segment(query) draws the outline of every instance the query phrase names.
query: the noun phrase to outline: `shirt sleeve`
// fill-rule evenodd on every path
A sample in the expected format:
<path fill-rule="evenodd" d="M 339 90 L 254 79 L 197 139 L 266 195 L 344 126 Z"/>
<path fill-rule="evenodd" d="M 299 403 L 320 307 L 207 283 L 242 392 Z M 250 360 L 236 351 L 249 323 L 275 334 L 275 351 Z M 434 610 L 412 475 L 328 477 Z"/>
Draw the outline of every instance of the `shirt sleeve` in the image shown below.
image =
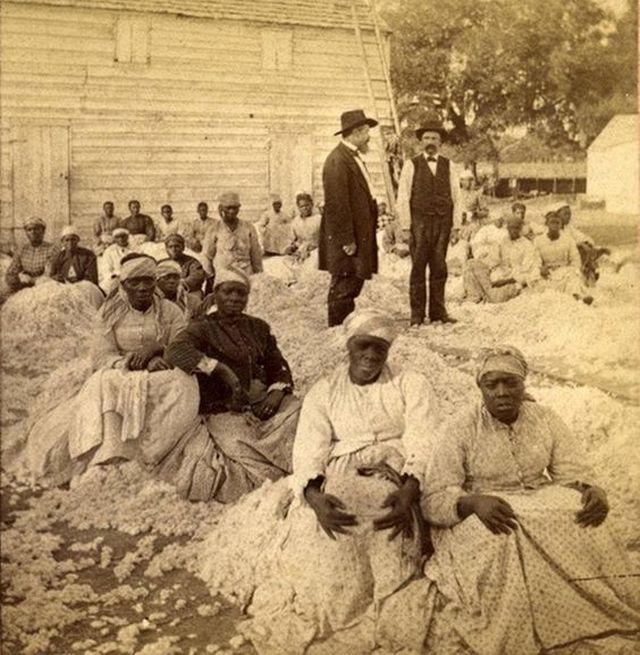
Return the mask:
<path fill-rule="evenodd" d="M 449 527 L 459 523 L 461 519 L 457 510 L 457 505 L 460 498 L 466 495 L 463 486 L 466 478 L 465 467 L 466 450 L 464 445 L 469 435 L 469 424 L 456 422 L 441 432 L 428 455 L 424 476 L 425 482 L 423 498 L 423 510 L 428 521 L 438 526 Z"/>
<path fill-rule="evenodd" d="M 253 224 L 249 224 L 250 254 L 252 269 L 253 273 L 259 273 L 263 271 L 262 250 L 256 229 Z"/>
<path fill-rule="evenodd" d="M 402 229 L 410 229 L 411 225 L 411 220 L 410 201 L 413 182 L 414 170 L 413 162 L 410 159 L 405 161 L 401 173 L 398 186 L 398 192 L 396 204 L 396 209 L 397 219 Z"/>
<path fill-rule="evenodd" d="M 125 356 L 121 354 L 116 342 L 113 330 L 105 331 L 105 325 L 99 316 L 94 324 L 93 335 L 90 348 L 90 354 L 92 369 L 95 371 L 108 368 L 122 368 L 125 361 Z"/>
<path fill-rule="evenodd" d="M 205 356 L 205 351 L 207 346 L 207 342 L 204 319 L 190 321 L 187 327 L 176 335 L 169 343 L 165 349 L 164 357 L 167 362 L 189 374 L 195 373 L 199 368 L 200 364 Z"/>
<path fill-rule="evenodd" d="M 293 389 L 293 379 L 289 365 L 278 347 L 275 337 L 267 326 L 268 331 L 266 345 L 264 353 L 264 361 L 265 371 L 269 388 L 277 388 L 273 385 L 280 384 L 282 388 L 288 387 Z"/>
<path fill-rule="evenodd" d="M 60 281 L 63 281 L 61 273 L 61 267 L 63 262 L 64 254 L 63 252 L 59 252 L 52 260 L 49 270 L 49 276 L 53 279 Z"/>
<path fill-rule="evenodd" d="M 453 206 L 453 227 L 458 229 L 462 224 L 463 203 L 461 202 L 460 183 L 458 167 L 452 161 L 450 168 L 450 176 L 451 194 Z"/>
<path fill-rule="evenodd" d="M 589 484 L 594 484 L 595 477 L 592 469 L 586 464 L 587 456 L 582 444 L 558 415 L 549 408 L 544 408 L 548 415 L 548 420 L 551 430 L 553 441 L 550 463 L 546 469 L 555 483 L 563 485 L 569 485 L 576 482 L 583 482 Z"/>
<path fill-rule="evenodd" d="M 213 225 L 207 231 L 203 239 L 202 250 L 204 256 L 202 260 L 203 262 L 203 267 L 207 275 L 213 275 L 214 273 L 213 261 L 215 258 L 217 250 L 217 231 Z"/>
<path fill-rule="evenodd" d="M 569 266 L 577 268 L 581 268 L 581 258 L 576 244 L 573 239 L 569 239 Z"/>
<path fill-rule="evenodd" d="M 424 489 L 424 473 L 429 451 L 437 441 L 441 422 L 436 398 L 432 388 L 426 377 L 420 373 L 412 371 L 405 371 L 402 375 L 402 390 L 405 403 L 405 410 L 404 417 L 405 427 L 402 439 L 406 457 L 402 472 L 414 476 L 420 483 L 420 488 Z"/>
<path fill-rule="evenodd" d="M 328 379 L 321 379 L 312 387 L 304 398 L 297 427 L 293 448 L 293 473 L 291 481 L 292 489 L 301 500 L 304 490 L 309 481 L 325 474 L 326 467 L 331 451 L 333 436 L 333 430 L 329 415 L 329 398 L 330 391 Z"/>
<path fill-rule="evenodd" d="M 166 339 L 165 346 L 172 341 L 177 338 L 180 332 L 186 329 L 187 325 L 187 320 L 183 312 L 174 303 L 165 300 L 162 304 L 162 319 L 166 332 Z"/>
<path fill-rule="evenodd" d="M 6 272 L 5 277 L 7 284 L 11 290 L 17 290 L 20 286 L 19 275 L 23 270 L 21 259 L 19 250 L 14 255 L 10 265 Z"/>
<path fill-rule="evenodd" d="M 184 281 L 189 291 L 193 292 L 201 289 L 205 279 L 205 272 L 201 264 L 196 260 L 189 262 L 187 269 L 187 274 L 184 279 Z"/>
<path fill-rule="evenodd" d="M 156 228 L 152 218 L 147 216 L 145 219 L 145 230 L 146 236 L 148 241 L 155 241 L 156 235 Z"/>
<path fill-rule="evenodd" d="M 86 268 L 85 273 L 85 279 L 91 282 L 97 286 L 98 285 L 98 281 L 97 260 L 96 256 L 92 254 L 92 256 L 87 256 L 89 257 Z"/>

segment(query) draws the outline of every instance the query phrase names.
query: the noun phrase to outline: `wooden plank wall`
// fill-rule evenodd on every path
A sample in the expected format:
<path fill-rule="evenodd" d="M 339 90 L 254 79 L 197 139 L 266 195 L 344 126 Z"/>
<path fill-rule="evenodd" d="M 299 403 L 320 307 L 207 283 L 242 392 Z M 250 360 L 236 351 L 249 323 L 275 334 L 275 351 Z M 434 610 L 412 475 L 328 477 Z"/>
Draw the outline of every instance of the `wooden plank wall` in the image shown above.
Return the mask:
<path fill-rule="evenodd" d="M 213 208 L 219 192 L 230 187 L 241 191 L 244 215 L 254 219 L 266 205 L 269 192 L 270 167 L 287 164 L 273 161 L 279 135 L 304 135 L 314 146 L 309 156 L 314 194 L 321 192 L 321 166 L 335 142 L 341 111 L 358 107 L 373 111 L 367 92 L 359 46 L 352 29 L 291 28 L 227 21 L 213 21 L 173 16 L 21 5 L 4 2 L 1 19 L 1 162 L 2 238 L 4 242 L 24 217 L 14 216 L 13 195 L 11 125 L 68 125 L 70 130 L 70 219 L 87 234 L 105 199 L 115 201 L 119 215 L 125 215 L 128 199 L 139 198 L 146 212 L 157 218 L 161 204 L 171 202 L 177 215 L 194 216 L 197 202 L 205 199 Z M 374 86 L 378 115 L 390 125 L 390 108 L 373 34 L 364 32 Z M 289 67 L 282 70 L 263 68 L 263 44 L 279 37 L 292 48 Z M 135 63 L 122 62 L 123 43 L 116 43 L 124 18 L 130 16 L 138 26 Z M 379 160 L 374 154 L 371 159 L 372 174 L 381 194 L 384 188 Z"/>

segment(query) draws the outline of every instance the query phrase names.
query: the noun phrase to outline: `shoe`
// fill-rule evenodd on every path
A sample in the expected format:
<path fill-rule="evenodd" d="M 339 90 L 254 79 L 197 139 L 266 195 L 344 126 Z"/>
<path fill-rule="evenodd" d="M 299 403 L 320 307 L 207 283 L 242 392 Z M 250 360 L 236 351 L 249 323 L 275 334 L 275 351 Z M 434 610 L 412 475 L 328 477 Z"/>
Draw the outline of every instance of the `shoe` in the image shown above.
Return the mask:
<path fill-rule="evenodd" d="M 410 327 L 419 327 L 423 325 L 424 323 L 424 318 L 416 318 L 412 317 L 410 320 Z"/>
<path fill-rule="evenodd" d="M 583 303 L 587 304 L 585 305 L 590 305 L 593 303 L 594 299 L 592 296 L 586 296 L 582 298 Z"/>
<path fill-rule="evenodd" d="M 444 324 L 448 323 L 450 324 L 454 324 L 458 322 L 458 320 L 449 315 L 444 316 L 444 317 L 436 319 L 432 319 L 431 322 L 440 322 Z"/>

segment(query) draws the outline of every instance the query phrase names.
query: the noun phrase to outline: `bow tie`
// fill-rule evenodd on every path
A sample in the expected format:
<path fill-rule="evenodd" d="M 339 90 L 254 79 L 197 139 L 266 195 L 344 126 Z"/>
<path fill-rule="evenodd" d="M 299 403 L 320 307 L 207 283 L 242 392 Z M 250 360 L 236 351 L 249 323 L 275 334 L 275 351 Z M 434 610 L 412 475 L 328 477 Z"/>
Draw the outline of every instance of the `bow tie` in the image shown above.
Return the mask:
<path fill-rule="evenodd" d="M 427 157 L 427 162 L 432 162 L 437 163 L 437 158 L 432 156 L 428 156 L 430 157 Z"/>

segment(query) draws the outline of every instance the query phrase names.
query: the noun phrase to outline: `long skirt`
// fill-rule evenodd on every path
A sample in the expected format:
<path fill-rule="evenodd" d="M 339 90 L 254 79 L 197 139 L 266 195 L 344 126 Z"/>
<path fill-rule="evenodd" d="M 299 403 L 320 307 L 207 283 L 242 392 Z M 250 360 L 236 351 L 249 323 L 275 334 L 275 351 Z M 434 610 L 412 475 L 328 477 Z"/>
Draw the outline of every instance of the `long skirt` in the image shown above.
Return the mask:
<path fill-rule="evenodd" d="M 76 396 L 61 403 L 33 424 L 27 438 L 27 459 L 32 475 L 44 483 L 61 485 L 91 466 L 122 460 L 137 460 L 151 472 L 176 485 L 184 496 L 193 500 L 216 499 L 227 503 L 259 486 L 267 479 L 273 480 L 290 473 L 292 447 L 300 402 L 294 397 L 286 397 L 276 415 L 264 422 L 241 415 L 224 414 L 207 417 L 198 416 L 199 394 L 196 378 L 177 370 L 150 373 L 108 369 L 93 373 Z"/>
<path fill-rule="evenodd" d="M 426 578 L 437 585 L 440 606 L 426 643 L 436 653 L 464 653 L 478 655 L 534 655 L 550 649 L 579 644 L 590 638 L 640 630 L 640 586 L 624 550 L 616 542 L 605 524 L 597 528 L 583 528 L 575 523 L 575 513 L 581 506 L 579 493 L 567 488 L 550 486 L 529 494 L 499 493 L 512 506 L 518 518 L 519 529 L 508 535 L 494 535 L 474 515 L 452 528 L 434 531 L 435 556 L 425 566 Z M 630 650 L 610 650 L 606 638 L 574 652 L 634 652 L 640 643 L 631 637 Z M 414 597 L 427 594 L 429 590 L 416 586 Z"/>
<path fill-rule="evenodd" d="M 348 528 L 349 534 L 337 534 L 334 541 L 323 531 L 313 510 L 301 499 L 294 500 L 285 518 L 278 517 L 278 508 L 285 504 L 286 489 L 278 485 L 255 499 L 250 496 L 224 516 L 207 542 L 200 567 L 202 576 L 212 588 L 231 595 L 238 594 L 251 599 L 248 613 L 252 618 L 241 627 L 261 655 L 304 653 L 369 653 L 383 637 L 376 627 L 385 612 L 385 604 L 395 593 L 421 574 L 423 559 L 423 535 L 416 525 L 412 538 L 401 535 L 389 542 L 389 531 L 373 531 L 373 520 L 390 511 L 381 505 L 397 486 L 384 471 L 401 469 L 402 458 L 391 442 L 373 445 L 358 452 L 332 460 L 327 467 L 324 491 L 341 499 L 347 511 L 356 515 L 359 525 Z"/>

